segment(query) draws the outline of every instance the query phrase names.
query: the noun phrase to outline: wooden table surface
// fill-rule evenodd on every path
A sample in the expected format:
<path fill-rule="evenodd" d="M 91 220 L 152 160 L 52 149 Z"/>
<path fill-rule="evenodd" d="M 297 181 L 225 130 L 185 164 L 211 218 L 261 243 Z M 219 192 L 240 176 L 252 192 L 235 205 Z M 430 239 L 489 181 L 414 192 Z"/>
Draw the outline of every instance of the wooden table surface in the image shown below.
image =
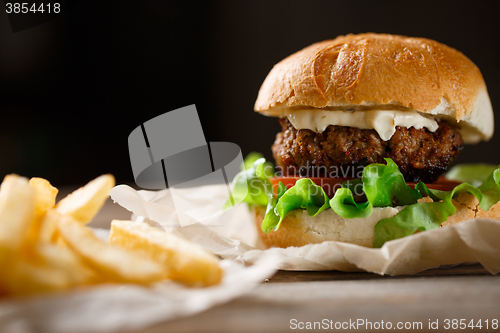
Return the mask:
<path fill-rule="evenodd" d="M 452 319 L 457 319 L 458 327 L 461 321 L 469 325 L 473 319 L 474 328 L 456 329 L 461 332 L 471 330 L 476 332 L 491 331 L 500 332 L 500 328 L 492 330 L 492 320 L 500 321 L 500 276 L 493 276 L 478 264 L 428 270 L 412 276 L 389 277 L 368 273 L 349 273 L 333 271 L 323 272 L 301 272 L 279 271 L 271 278 L 243 297 L 193 316 L 165 322 L 141 331 L 149 333 L 166 332 L 278 332 L 301 331 L 300 327 L 317 322 L 322 325 L 322 331 L 335 330 L 335 325 L 342 330 L 347 330 L 346 324 L 352 330 L 371 331 L 381 325 L 386 328 L 389 321 L 393 330 L 399 325 L 413 326 L 417 331 L 428 331 L 430 322 L 437 322 L 439 330 L 454 331 L 445 327 L 453 325 Z M 107 227 L 112 219 L 129 219 L 130 213 L 114 203 L 107 202 L 104 208 L 91 224 L 96 227 Z M 476 326 L 481 319 L 482 329 Z M 489 326 L 486 330 L 486 319 Z"/>

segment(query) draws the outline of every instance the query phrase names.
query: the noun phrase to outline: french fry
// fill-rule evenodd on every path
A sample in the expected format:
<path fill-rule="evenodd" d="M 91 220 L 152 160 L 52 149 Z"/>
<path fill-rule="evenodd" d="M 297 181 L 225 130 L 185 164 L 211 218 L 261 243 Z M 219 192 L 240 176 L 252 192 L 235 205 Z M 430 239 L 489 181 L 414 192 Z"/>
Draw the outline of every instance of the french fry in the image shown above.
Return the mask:
<path fill-rule="evenodd" d="M 7 281 L 9 276 L 10 268 L 9 268 L 12 258 L 16 257 L 16 252 L 9 249 L 9 248 L 2 246 L 0 246 L 0 269 L 1 267 L 0 274 L 0 295 L 8 293 L 9 289 L 7 285 Z"/>
<path fill-rule="evenodd" d="M 62 238 L 74 252 L 81 256 L 86 263 L 100 273 L 109 278 L 110 281 L 123 282 L 133 282 L 146 284 L 163 279 L 163 269 L 159 264 L 151 260 L 142 258 L 134 252 L 121 248 L 112 246 L 102 241 L 95 236 L 92 231 L 73 219 L 71 216 L 59 216 L 57 223 L 58 230 Z"/>
<path fill-rule="evenodd" d="M 25 242 L 27 246 L 35 244 L 41 234 L 44 228 L 42 241 L 47 242 L 52 236 L 56 228 L 50 228 L 50 226 L 43 225 L 43 221 L 46 211 L 54 207 L 56 199 L 58 193 L 58 189 L 54 187 L 46 180 L 42 178 L 34 177 L 29 180 L 29 185 L 34 189 L 35 195 L 35 207 L 34 220 L 30 227 L 29 234 Z M 52 231 L 46 230 L 48 229 L 52 229 Z"/>
<path fill-rule="evenodd" d="M 94 179 L 83 187 L 76 190 L 60 201 L 56 206 L 56 211 L 60 214 L 70 216 L 75 220 L 83 224 L 90 222 L 102 207 L 108 197 L 109 191 L 114 187 L 115 183 L 114 176 L 107 174 Z"/>
<path fill-rule="evenodd" d="M 207 252 L 201 247 L 186 240 L 164 231 L 150 226 L 146 223 L 140 222 L 125 221 L 113 220 L 111 224 L 110 243 L 131 250 L 159 263 L 164 267 L 165 274 L 171 279 L 193 286 L 208 286 L 216 284 L 220 282 L 222 275 L 222 271 L 215 256 Z"/>
<path fill-rule="evenodd" d="M 84 263 L 80 257 L 70 249 L 68 247 L 64 247 L 53 244 L 42 243 L 36 245 L 37 261 L 46 266 L 65 272 L 67 276 L 68 284 L 74 286 L 99 282 L 98 274 Z"/>
<path fill-rule="evenodd" d="M 1 185 L 0 196 L 0 248 L 4 247 L 13 250 L 17 250 L 21 245 L 27 234 L 29 226 L 33 220 L 35 212 L 35 193 L 34 188 L 30 187 L 26 178 L 15 175 L 7 175 Z M 1 265 L 1 256 L 0 263 Z"/>
<path fill-rule="evenodd" d="M 56 199 L 58 193 L 58 189 L 52 186 L 49 181 L 38 177 L 34 177 L 29 180 L 29 184 L 35 191 L 35 218 L 39 218 L 43 216 L 47 210 L 54 207 Z"/>
<path fill-rule="evenodd" d="M 36 264 L 21 257 L 10 261 L 6 268 L 6 273 L 2 278 L 2 284 L 10 295 L 25 295 L 29 294 L 63 290 L 68 289 L 72 285 L 66 272 L 50 266 Z"/>
<path fill-rule="evenodd" d="M 55 201 L 58 191 L 47 180 L 40 178 L 27 179 L 16 175 L 7 175 L 0 187 L 0 296 L 13 296 L 66 290 L 74 287 L 111 282 L 119 282 L 148 284 L 170 278 L 189 285 L 209 286 L 219 282 L 222 275 L 217 259 L 200 247 L 180 238 L 142 223 L 127 221 L 113 221 L 109 244 L 98 239 L 85 224 L 91 221 L 108 197 L 108 193 L 114 185 L 114 178 L 110 175 L 101 176 L 64 198 L 55 206 Z"/>
<path fill-rule="evenodd" d="M 38 238 L 40 242 L 47 243 L 56 243 L 58 239 L 57 225 L 53 218 L 50 218 L 47 213 L 42 221 L 39 232 Z M 49 212 L 51 211 L 53 210 L 49 210 Z"/>

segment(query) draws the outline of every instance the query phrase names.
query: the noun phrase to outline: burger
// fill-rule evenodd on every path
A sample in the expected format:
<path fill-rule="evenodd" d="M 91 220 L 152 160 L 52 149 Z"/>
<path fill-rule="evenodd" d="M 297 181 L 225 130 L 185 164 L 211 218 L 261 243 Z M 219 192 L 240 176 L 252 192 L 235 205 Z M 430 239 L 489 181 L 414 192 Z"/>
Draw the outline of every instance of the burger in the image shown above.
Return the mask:
<path fill-rule="evenodd" d="M 344 36 L 314 44 L 286 58 L 274 66 L 261 86 L 255 105 L 255 111 L 267 116 L 277 117 L 282 129 L 272 146 L 276 169 L 259 154 L 252 154 L 246 159 L 244 169 L 235 179 L 233 195 L 251 205 L 261 240 L 268 247 L 300 246 L 327 241 L 341 241 L 369 247 L 380 247 L 388 241 L 474 218 L 483 217 L 500 219 L 500 168 L 488 165 L 474 165 L 456 166 L 443 177 L 465 145 L 490 140 L 494 131 L 494 116 L 485 83 L 478 67 L 459 51 L 430 39 L 370 33 Z"/>

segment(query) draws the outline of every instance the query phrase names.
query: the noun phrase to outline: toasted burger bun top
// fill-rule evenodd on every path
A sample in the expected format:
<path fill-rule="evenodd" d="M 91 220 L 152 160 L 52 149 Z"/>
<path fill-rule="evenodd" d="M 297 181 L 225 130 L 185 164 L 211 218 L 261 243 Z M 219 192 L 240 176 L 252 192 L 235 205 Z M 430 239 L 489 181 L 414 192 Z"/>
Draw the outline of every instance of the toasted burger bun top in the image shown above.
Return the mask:
<path fill-rule="evenodd" d="M 370 33 L 367 34 L 340 36 L 335 39 L 316 43 L 286 58 L 274 66 L 261 87 L 255 105 L 256 111 L 269 116 L 282 116 L 290 110 L 301 107 L 336 109 L 348 108 L 371 109 L 391 109 L 412 110 L 459 123 L 465 143 L 475 143 L 481 140 L 488 140 L 492 137 L 494 129 L 493 112 L 484 80 L 477 66 L 460 52 L 450 47 L 429 39 Z"/>

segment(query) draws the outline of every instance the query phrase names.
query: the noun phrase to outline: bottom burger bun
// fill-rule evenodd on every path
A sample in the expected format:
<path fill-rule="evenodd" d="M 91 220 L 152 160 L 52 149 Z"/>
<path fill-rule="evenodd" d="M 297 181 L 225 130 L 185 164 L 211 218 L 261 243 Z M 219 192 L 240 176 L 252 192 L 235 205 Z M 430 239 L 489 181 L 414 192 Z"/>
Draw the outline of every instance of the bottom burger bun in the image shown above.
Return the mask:
<path fill-rule="evenodd" d="M 255 222 L 260 239 L 267 248 L 274 247 L 286 248 L 291 246 L 300 247 L 308 244 L 321 243 L 325 241 L 337 241 L 369 247 L 373 247 L 374 228 L 378 221 L 394 216 L 404 209 L 404 206 L 374 208 L 372 214 L 366 218 L 357 218 L 347 219 L 338 215 L 331 209 L 324 210 L 314 217 L 310 217 L 305 210 L 293 210 L 283 220 L 278 230 L 266 234 L 260 229 L 266 212 L 265 207 L 255 206 L 254 211 Z M 456 213 L 440 225 L 445 226 L 476 218 L 490 218 L 500 220 L 500 202 L 491 207 L 490 211 L 485 211 L 480 208 L 478 200 L 472 195 L 462 192 L 453 203 L 457 209 Z M 419 200 L 421 202 L 432 202 L 431 198 L 427 197 Z"/>
<path fill-rule="evenodd" d="M 266 247 L 280 247 L 284 248 L 292 246 L 298 247 L 313 243 L 321 243 L 325 241 L 338 241 L 360 245 L 368 247 L 372 247 L 374 235 L 374 226 L 379 220 L 392 217 L 401 211 L 403 207 L 392 207 L 374 208 L 373 212 L 368 218 L 356 218 L 350 219 L 344 218 L 338 215 L 331 209 L 324 210 L 314 217 L 310 217 L 305 210 L 295 210 L 290 212 L 283 220 L 279 229 L 266 234 L 261 229 L 261 225 L 266 211 L 264 207 L 255 207 L 255 219 L 260 238 Z"/>
<path fill-rule="evenodd" d="M 449 217 L 446 221 L 441 224 L 441 226 L 445 226 L 454 224 L 476 218 L 488 218 L 493 219 L 500 220 L 500 201 L 491 207 L 489 211 L 486 211 L 480 208 L 478 199 L 474 196 L 466 193 L 462 193 L 456 198 L 458 199 L 452 201 L 457 210 L 455 214 Z M 432 199 L 428 198 L 423 198 L 426 200 L 432 201 Z"/>

